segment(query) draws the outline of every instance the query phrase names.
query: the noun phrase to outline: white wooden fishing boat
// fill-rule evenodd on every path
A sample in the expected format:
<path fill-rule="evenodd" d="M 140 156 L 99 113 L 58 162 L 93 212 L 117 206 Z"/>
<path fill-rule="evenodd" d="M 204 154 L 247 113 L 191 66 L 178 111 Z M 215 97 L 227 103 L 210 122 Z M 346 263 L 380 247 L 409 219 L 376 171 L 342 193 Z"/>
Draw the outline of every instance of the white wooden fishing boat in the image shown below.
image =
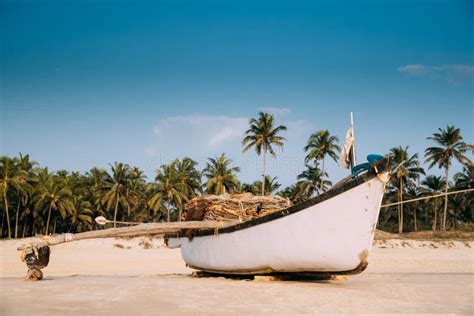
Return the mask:
<path fill-rule="evenodd" d="M 387 157 L 369 166 L 369 170 L 353 178 L 325 193 L 304 202 L 257 219 L 218 229 L 207 229 L 195 231 L 193 237 L 179 236 L 168 239 L 168 244 L 171 248 L 180 246 L 183 259 L 189 267 L 206 272 L 226 274 L 253 274 L 308 273 L 355 274 L 362 272 L 366 268 L 386 183 L 389 177 Z"/>

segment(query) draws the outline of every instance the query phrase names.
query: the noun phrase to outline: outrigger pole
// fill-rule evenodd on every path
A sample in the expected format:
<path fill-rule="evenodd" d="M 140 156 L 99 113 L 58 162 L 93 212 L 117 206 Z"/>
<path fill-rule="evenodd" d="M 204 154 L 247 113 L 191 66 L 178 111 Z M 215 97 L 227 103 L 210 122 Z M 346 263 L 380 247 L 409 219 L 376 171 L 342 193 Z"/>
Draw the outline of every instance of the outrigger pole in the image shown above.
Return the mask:
<path fill-rule="evenodd" d="M 44 236 L 35 240 L 28 244 L 23 245 L 17 248 L 20 253 L 21 260 L 25 262 L 28 268 L 27 277 L 28 280 L 41 280 L 43 277 L 42 269 L 48 265 L 51 251 L 50 246 L 56 245 L 73 241 L 98 238 L 131 237 L 150 235 L 163 235 L 167 233 L 178 233 L 184 230 L 213 228 L 216 229 L 239 223 L 239 220 L 229 220 L 227 221 L 191 221 L 179 222 L 157 223 L 136 223 L 124 222 L 121 224 L 127 224 L 136 225 L 125 227 L 104 229 L 79 233 L 75 234 L 69 233 L 52 236 Z M 115 221 L 110 221 L 103 217 L 97 217 L 96 222 L 101 225 L 108 223 L 112 223 Z"/>
<path fill-rule="evenodd" d="M 474 191 L 474 188 L 470 188 L 472 189 L 467 189 L 461 190 L 445 193 L 438 194 L 429 196 L 406 200 L 399 202 L 389 203 L 381 206 L 381 208 L 389 207 L 391 206 L 408 203 L 417 201 L 422 200 L 424 200 L 438 197 L 450 195 L 460 193 L 462 193 Z"/>

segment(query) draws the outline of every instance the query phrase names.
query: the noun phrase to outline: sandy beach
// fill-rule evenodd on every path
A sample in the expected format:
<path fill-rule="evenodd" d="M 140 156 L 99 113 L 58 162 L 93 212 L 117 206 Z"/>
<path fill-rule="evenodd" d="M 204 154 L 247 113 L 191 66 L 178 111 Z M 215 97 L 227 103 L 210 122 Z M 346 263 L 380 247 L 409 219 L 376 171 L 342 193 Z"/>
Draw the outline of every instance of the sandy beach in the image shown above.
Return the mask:
<path fill-rule="evenodd" d="M 194 278 L 182 260 L 179 249 L 166 249 L 160 239 L 152 239 L 146 238 L 88 240 L 53 246 L 50 264 L 44 270 L 45 280 L 37 282 L 24 281 L 26 266 L 20 262 L 16 249 L 24 240 L 0 241 L 0 286 L 0 311 L 1 315 L 18 314 L 100 314 L 249 313 L 292 314 L 296 313 L 389 314 L 473 314 L 474 307 L 474 241 L 428 241 L 389 239 L 375 241 L 370 257 L 368 269 L 361 275 L 349 277 L 345 280 L 325 281 L 304 280 L 298 281 L 255 281 L 220 278 Z"/>

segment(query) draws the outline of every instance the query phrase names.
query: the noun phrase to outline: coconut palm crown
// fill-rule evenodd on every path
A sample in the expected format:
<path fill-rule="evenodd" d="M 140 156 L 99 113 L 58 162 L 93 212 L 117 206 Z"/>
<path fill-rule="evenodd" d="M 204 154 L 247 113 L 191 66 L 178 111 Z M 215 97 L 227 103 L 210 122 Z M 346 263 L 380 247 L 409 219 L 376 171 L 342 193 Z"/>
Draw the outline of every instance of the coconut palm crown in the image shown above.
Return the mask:
<path fill-rule="evenodd" d="M 239 182 L 237 178 L 236 173 L 241 171 L 239 167 L 231 167 L 232 163 L 232 160 L 226 157 L 224 153 L 221 156 L 213 158 L 208 158 L 208 161 L 203 171 L 203 175 L 207 177 L 207 181 L 205 183 L 206 192 L 210 194 L 218 194 L 216 195 L 224 194 L 237 190 L 239 186 Z"/>
<path fill-rule="evenodd" d="M 323 176 L 322 170 L 319 167 L 319 163 L 316 162 L 314 165 L 306 164 L 306 169 L 302 173 L 297 176 L 297 181 L 298 179 L 297 185 L 305 199 L 312 197 L 316 193 L 321 194 L 321 180 Z M 322 190 L 325 190 L 333 184 L 328 180 L 323 180 Z M 325 172 L 324 176 L 329 176 Z"/>
<path fill-rule="evenodd" d="M 277 177 L 273 177 L 273 178 L 267 175 L 265 178 L 265 184 L 264 182 L 265 189 L 264 191 L 266 195 L 270 195 L 276 192 L 281 186 L 281 184 L 277 181 Z M 254 188 L 252 191 L 254 194 L 259 191 L 262 185 L 261 181 L 255 181 L 252 186 Z"/>
<path fill-rule="evenodd" d="M 187 200 L 187 191 L 185 185 L 181 182 L 181 178 L 176 166 L 176 160 L 172 163 L 167 165 L 162 165 L 156 172 L 155 182 L 147 189 L 151 193 L 148 202 L 148 206 L 156 212 L 163 207 L 165 207 L 167 214 L 167 221 L 171 222 L 170 207 L 173 207 L 178 210 L 178 220 L 181 221 L 181 214 L 184 204 Z"/>

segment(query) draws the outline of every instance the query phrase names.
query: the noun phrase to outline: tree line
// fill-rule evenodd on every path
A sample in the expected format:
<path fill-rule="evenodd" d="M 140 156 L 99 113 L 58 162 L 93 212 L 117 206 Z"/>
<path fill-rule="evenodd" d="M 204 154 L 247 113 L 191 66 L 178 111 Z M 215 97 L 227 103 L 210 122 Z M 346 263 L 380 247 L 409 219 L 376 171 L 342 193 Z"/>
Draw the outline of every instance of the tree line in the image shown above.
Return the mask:
<path fill-rule="evenodd" d="M 155 178 L 149 182 L 140 168 L 117 162 L 111 164 L 109 170 L 95 167 L 84 173 L 63 171 L 50 172 L 47 167 L 41 167 L 27 155 L 16 157 L 0 156 L 0 193 L 2 213 L 1 238 L 17 238 L 44 234 L 87 231 L 99 228 L 93 219 L 99 215 L 117 221 L 150 222 L 181 220 L 185 204 L 193 198 L 203 194 L 250 193 L 264 195 L 277 194 L 288 198 L 297 203 L 329 190 L 332 185 L 325 167 L 325 160 L 329 158 L 337 162 L 340 150 L 339 139 L 327 130 L 316 131 L 309 136 L 306 146 L 305 168 L 297 177 L 293 185 L 283 188 L 276 178 L 266 174 L 266 162 L 268 154 L 275 157 L 277 148 L 283 148 L 286 140 L 281 134 L 288 129 L 283 125 L 276 125 L 274 115 L 261 112 L 257 118 L 252 118 L 242 141 L 243 153 L 253 148 L 262 159 L 262 178 L 252 183 L 243 183 L 238 180 L 239 167 L 234 166 L 233 161 L 224 154 L 209 159 L 200 171 L 196 161 L 188 156 L 160 166 L 155 172 Z M 464 142 L 459 128 L 448 126 L 428 137 L 435 145 L 424 150 L 424 157 L 429 169 L 437 167 L 445 170 L 445 176 L 426 175 L 418 154 L 409 154 L 409 147 L 398 146 L 390 150 L 393 173 L 383 203 L 398 202 L 410 199 L 474 187 L 473 164 L 466 154 L 473 151 L 473 146 Z M 473 222 L 473 192 L 467 192 L 383 208 L 379 218 L 379 228 L 390 231 L 400 231 L 425 229 L 442 230 Z M 463 171 L 455 174 L 450 180 L 451 164 L 456 160 L 463 164 Z"/>

